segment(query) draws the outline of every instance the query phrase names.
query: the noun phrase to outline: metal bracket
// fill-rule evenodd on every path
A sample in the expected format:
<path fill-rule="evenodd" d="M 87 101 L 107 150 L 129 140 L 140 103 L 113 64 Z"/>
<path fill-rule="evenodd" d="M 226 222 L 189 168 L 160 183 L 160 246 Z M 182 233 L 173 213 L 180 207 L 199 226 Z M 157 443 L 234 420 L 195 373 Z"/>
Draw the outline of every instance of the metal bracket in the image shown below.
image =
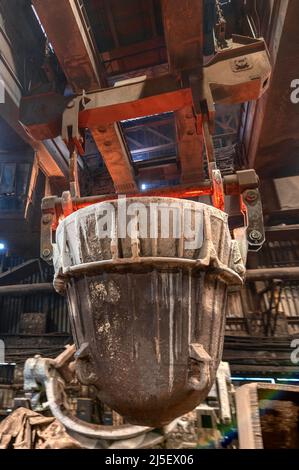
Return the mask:
<path fill-rule="evenodd" d="M 78 156 L 77 151 L 81 157 L 84 153 L 79 127 L 79 112 L 81 108 L 81 103 L 85 104 L 85 94 L 84 91 L 82 96 L 76 97 L 67 105 L 62 117 L 62 137 L 68 147 L 70 154 L 69 164 L 70 172 L 70 192 L 73 197 L 80 197 L 80 188 L 78 174 Z"/>
<path fill-rule="evenodd" d="M 248 247 L 249 251 L 256 251 L 260 250 L 265 241 L 265 233 L 263 219 L 263 213 L 261 200 L 259 190 L 257 189 L 251 189 L 247 190 L 241 194 L 241 201 L 242 211 L 244 215 L 246 230 L 246 234 L 248 243 Z"/>
<path fill-rule="evenodd" d="M 206 351 L 202 345 L 198 343 L 191 343 L 189 347 L 189 357 L 191 361 L 190 371 L 191 375 L 189 379 L 189 382 L 191 389 L 199 391 L 204 390 L 208 385 L 211 381 L 210 370 L 212 360 L 210 356 Z"/>
<path fill-rule="evenodd" d="M 81 137 L 79 129 L 79 120 L 80 104 L 85 95 L 82 95 L 74 98 L 71 102 L 67 104 L 66 108 L 63 113 L 62 118 L 62 125 L 61 134 L 63 139 L 67 145 L 73 144 L 77 149 L 80 155 L 84 155 L 84 150 L 81 143 Z"/>
<path fill-rule="evenodd" d="M 240 211 L 243 215 L 244 221 L 243 227 L 240 227 L 234 230 L 235 239 L 239 242 L 243 258 L 245 254 L 246 243 L 249 251 L 258 251 L 262 246 L 265 241 L 265 235 L 262 204 L 259 189 L 259 179 L 254 169 L 236 171 L 236 181 L 231 174 L 231 176 L 225 177 L 225 194 L 230 195 L 239 194 L 240 207 Z"/>
<path fill-rule="evenodd" d="M 265 241 L 265 233 L 263 219 L 263 212 L 260 194 L 258 189 L 259 181 L 256 172 L 253 170 L 245 170 L 237 172 L 237 177 L 240 189 L 240 209 L 244 216 L 244 224 L 248 246 L 249 251 L 257 251 L 261 248 Z"/>
<path fill-rule="evenodd" d="M 41 238 L 40 255 L 42 259 L 48 262 L 51 262 L 53 255 L 53 246 L 52 242 L 53 232 L 53 227 L 57 225 L 56 214 L 56 196 L 43 198 L 42 205 L 41 233 Z"/>
<path fill-rule="evenodd" d="M 214 123 L 215 113 L 215 103 L 222 104 L 234 104 L 252 100 L 256 100 L 262 96 L 268 88 L 270 83 L 271 69 L 270 58 L 266 43 L 263 39 L 255 39 L 243 36 L 233 35 L 233 39 L 231 47 L 219 51 L 203 68 L 203 75 L 202 100 L 207 100 L 209 120 L 212 125 Z"/>

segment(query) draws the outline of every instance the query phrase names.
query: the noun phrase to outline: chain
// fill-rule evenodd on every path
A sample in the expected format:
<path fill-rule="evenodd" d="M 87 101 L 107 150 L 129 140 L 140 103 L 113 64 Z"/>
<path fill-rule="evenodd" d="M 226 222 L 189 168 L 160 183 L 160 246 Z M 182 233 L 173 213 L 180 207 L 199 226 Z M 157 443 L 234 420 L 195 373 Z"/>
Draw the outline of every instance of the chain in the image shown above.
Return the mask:
<path fill-rule="evenodd" d="M 226 48 L 227 46 L 227 42 L 225 38 L 226 30 L 226 22 L 225 18 L 223 14 L 223 11 L 220 0 L 216 0 L 216 14 L 217 20 L 216 18 L 215 32 L 217 43 L 220 49 Z"/>

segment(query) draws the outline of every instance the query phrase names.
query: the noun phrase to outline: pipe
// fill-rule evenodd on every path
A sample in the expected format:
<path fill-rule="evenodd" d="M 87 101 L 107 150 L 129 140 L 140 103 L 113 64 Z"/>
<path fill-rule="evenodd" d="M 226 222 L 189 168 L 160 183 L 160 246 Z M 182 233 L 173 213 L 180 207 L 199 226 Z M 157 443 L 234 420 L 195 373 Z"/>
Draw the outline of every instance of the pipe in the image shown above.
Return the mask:
<path fill-rule="evenodd" d="M 4 286 L 0 286 L 0 296 L 15 296 L 32 295 L 42 293 L 51 293 L 55 292 L 54 288 L 52 283 L 41 283 L 37 284 L 23 284 Z"/>
<path fill-rule="evenodd" d="M 299 280 L 299 267 L 283 267 L 279 268 L 272 268 L 250 269 L 246 271 L 246 281 L 260 281 L 276 279 L 287 280 Z M 55 291 L 52 283 L 39 283 L 37 284 L 23 284 L 4 286 L 0 286 L 0 296 L 7 296 L 5 295 L 15 296 L 32 295 L 42 293 L 54 293 Z"/>
<path fill-rule="evenodd" d="M 247 270 L 246 275 L 246 281 L 260 281 L 277 279 L 286 280 L 299 280 L 299 267 L 280 267 L 278 268 L 271 268 L 251 269 Z"/>
<path fill-rule="evenodd" d="M 148 197 L 189 198 L 198 197 L 206 195 L 212 195 L 212 191 L 211 182 L 208 180 L 195 185 L 184 185 L 169 187 L 152 189 L 147 191 L 136 193 L 127 194 L 125 198 Z M 95 203 L 102 202 L 109 200 L 113 200 L 117 199 L 120 195 L 115 193 L 108 195 L 90 196 L 72 199 L 74 211 L 80 209 Z"/>

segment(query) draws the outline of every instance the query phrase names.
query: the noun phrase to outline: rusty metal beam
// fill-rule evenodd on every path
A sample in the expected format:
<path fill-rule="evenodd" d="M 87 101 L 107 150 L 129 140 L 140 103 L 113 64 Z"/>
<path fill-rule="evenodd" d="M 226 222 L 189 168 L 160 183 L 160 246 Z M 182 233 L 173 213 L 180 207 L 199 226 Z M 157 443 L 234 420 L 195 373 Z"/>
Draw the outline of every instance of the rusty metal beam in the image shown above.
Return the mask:
<path fill-rule="evenodd" d="M 77 0 L 38 0 L 33 0 L 33 4 L 42 23 L 48 37 L 54 49 L 61 66 L 70 84 L 74 89 L 75 93 L 99 88 L 102 84 L 103 80 L 101 66 L 92 38 L 85 21 L 82 2 Z"/>
<path fill-rule="evenodd" d="M 50 178 L 54 177 L 61 180 L 62 184 L 65 180 L 65 174 L 59 163 L 46 147 L 42 141 L 38 141 L 28 135 L 20 124 L 19 121 L 19 107 L 12 98 L 9 93 L 8 88 L 6 88 L 5 97 L 5 103 L 0 104 L 0 115 L 15 132 L 26 142 L 32 147 L 36 154 L 39 166 L 45 175 Z"/>
<path fill-rule="evenodd" d="M 164 24 L 164 28 L 170 72 L 175 74 L 179 74 L 184 70 L 198 68 L 198 79 L 201 79 L 202 71 L 201 71 L 203 56 L 202 50 L 203 46 L 203 4 L 202 0 L 196 0 L 192 2 L 185 0 L 162 0 L 162 9 Z M 203 177 L 203 137 L 197 133 L 197 126 L 196 118 L 193 111 L 192 106 L 188 106 L 175 113 L 175 119 L 177 134 L 178 148 L 178 152 L 181 168 L 181 182 L 191 182 L 200 181 Z"/>
<path fill-rule="evenodd" d="M 215 56 L 204 69 L 202 83 L 196 71 L 189 75 L 188 84 L 170 74 L 150 79 L 143 76 L 119 82 L 112 88 L 102 89 L 95 92 L 76 96 L 71 103 L 66 103 L 71 100 L 54 93 L 26 97 L 22 99 L 21 122 L 36 139 L 43 139 L 61 134 L 61 118 L 67 114 L 70 121 L 68 125 L 77 125 L 81 128 L 95 128 L 100 125 L 140 117 L 174 111 L 193 106 L 193 110 L 196 116 L 195 125 L 199 133 L 201 125 L 201 101 L 207 99 L 209 115 L 215 112 L 214 103 L 242 103 L 245 99 L 257 100 L 267 90 L 271 68 L 267 51 L 263 40 L 253 40 L 249 38 L 237 37 L 237 41 L 233 43 L 233 48 L 228 51 L 222 51 Z"/>
<path fill-rule="evenodd" d="M 6 87 L 5 102 L 6 103 L 0 104 L 0 115 L 15 132 L 26 142 L 31 146 L 36 153 L 39 166 L 45 175 L 51 178 L 53 177 L 60 180 L 63 186 L 65 181 L 66 173 L 64 168 L 61 168 L 60 161 L 49 151 L 44 143 L 29 136 L 19 122 L 19 108 L 10 95 Z"/>
<path fill-rule="evenodd" d="M 99 59 L 99 54 L 87 23 L 87 19 L 84 13 L 83 3 L 78 0 L 66 0 L 62 2 L 58 0 L 34 0 L 34 5 L 57 55 L 59 62 L 75 92 L 89 91 L 107 86 L 103 65 Z M 106 135 L 95 130 L 94 137 L 99 150 L 102 155 L 108 170 L 114 182 L 115 188 L 128 187 L 133 192 L 137 187 L 130 161 L 130 155 L 124 140 L 120 125 L 112 125 L 106 128 Z M 110 146 L 106 146 L 108 134 Z M 112 15 L 107 1 L 106 6 Z M 123 186 L 120 182 L 124 178 Z M 118 47 L 118 41 L 115 46 Z"/>
<path fill-rule="evenodd" d="M 183 88 L 173 76 L 166 75 L 161 77 L 150 79 L 144 77 L 119 82 L 114 88 L 103 89 L 96 92 L 86 94 L 85 99 L 84 109 L 79 112 L 78 123 L 80 128 L 94 128 L 123 120 L 176 110 L 192 105 L 192 96 L 189 88 Z M 61 127 L 62 109 L 67 110 L 66 100 L 63 96 L 53 93 L 49 93 L 44 95 L 24 97 L 22 101 L 21 114 L 21 121 L 29 133 L 37 140 L 54 137 L 61 134 Z M 74 108 L 79 109 L 82 97 L 78 96 L 73 101 Z M 71 109 L 69 117 L 75 118 Z"/>
<path fill-rule="evenodd" d="M 131 163 L 127 156 L 128 152 L 125 141 L 122 138 L 119 124 L 115 123 L 93 129 L 92 134 L 96 144 L 104 160 L 108 170 L 112 178 L 117 193 L 124 193 L 137 191 L 138 189 L 135 179 Z"/>
<path fill-rule="evenodd" d="M 146 5 L 148 6 L 151 23 L 152 32 L 154 37 L 157 37 L 158 35 L 157 27 L 156 22 L 155 13 L 155 9 L 154 0 L 146 0 Z"/>
<path fill-rule="evenodd" d="M 277 268 L 265 268 L 253 269 L 247 270 L 246 275 L 246 281 L 261 281 L 277 279 L 286 280 L 299 280 L 299 267 L 281 267 Z"/>
<path fill-rule="evenodd" d="M 104 4 L 107 15 L 107 17 L 109 24 L 110 29 L 113 39 L 115 47 L 116 48 L 118 48 L 120 45 L 116 27 L 114 19 L 113 12 L 111 6 L 111 1 L 109 0 L 104 0 Z"/>
<path fill-rule="evenodd" d="M 117 199 L 118 196 L 114 194 L 100 194 L 95 196 L 79 197 L 72 197 L 66 192 L 62 198 L 54 196 L 44 198 L 42 206 L 43 214 L 49 215 L 50 214 L 58 220 L 55 220 L 50 221 L 48 217 L 43 225 L 50 224 L 50 228 L 54 227 L 59 220 L 59 218 L 63 213 L 66 217 L 72 212 L 91 205 L 110 200 Z M 159 197 L 157 196 L 172 198 L 188 199 L 196 197 L 207 196 L 211 196 L 213 193 L 213 186 L 211 180 L 204 180 L 195 185 L 188 184 L 152 189 L 135 194 L 127 194 L 127 198 L 134 197 L 134 198 L 141 197 Z M 223 181 L 226 195 L 239 195 L 242 191 L 239 181 L 240 176 L 237 174 L 223 177 Z"/>
<path fill-rule="evenodd" d="M 281 224 L 281 225 L 265 227 L 266 237 L 267 237 L 267 241 L 288 240 L 294 239 L 299 239 L 299 224 L 287 225 Z"/>
<path fill-rule="evenodd" d="M 202 64 L 203 27 L 203 0 L 162 0 L 162 9 L 165 37 L 169 62 L 170 72 L 175 73 L 196 68 Z"/>
<path fill-rule="evenodd" d="M 128 191 L 133 192 L 137 190 L 137 186 L 131 164 L 131 158 L 120 128 L 117 122 L 127 119 L 145 116 L 151 114 L 157 114 L 181 108 L 192 103 L 191 90 L 182 88 L 175 78 L 171 76 L 166 76 L 149 80 L 144 77 L 120 82 L 115 87 L 108 89 L 102 89 L 94 93 L 87 94 L 83 110 L 79 112 L 81 97 L 74 98 L 73 107 L 64 115 L 63 128 L 78 126 L 80 128 L 88 128 L 93 130 L 93 136 L 113 180 L 117 192 Z M 41 140 L 54 137 L 61 134 L 62 111 L 67 109 L 67 99 L 54 93 L 45 95 L 27 97 L 23 99 L 21 110 L 21 120 L 30 135 L 36 139 Z M 78 114 L 78 122 L 75 121 Z"/>
<path fill-rule="evenodd" d="M 268 13 L 262 34 L 268 38 L 268 45 L 271 56 L 273 71 L 270 89 L 259 102 L 250 104 L 244 131 L 244 140 L 246 157 L 251 167 L 256 168 L 260 176 L 264 178 L 286 176 L 293 174 L 297 159 L 299 146 L 298 120 L 299 116 L 299 104 L 292 103 L 291 98 L 292 89 L 291 85 L 293 80 L 298 78 L 298 61 L 299 39 L 297 19 L 299 15 L 299 2 L 295 0 L 285 0 L 272 3 L 272 11 Z"/>
<path fill-rule="evenodd" d="M 92 95 L 89 102 L 79 116 L 79 127 L 94 127 L 101 123 L 108 123 L 155 114 L 159 114 L 170 111 L 180 109 L 186 105 L 191 105 L 192 99 L 190 89 L 182 88 L 178 82 L 171 76 L 167 75 L 161 77 L 148 80 L 144 77 L 140 77 L 120 82 L 113 88 L 100 91 Z"/>
<path fill-rule="evenodd" d="M 55 157 L 50 153 L 42 142 L 37 141 L 29 136 L 19 122 L 19 110 L 22 94 L 22 89 L 17 77 L 17 72 L 12 52 L 12 46 L 9 42 L 5 34 L 0 29 L 0 48 L 1 52 L 0 61 L 0 75 L 4 85 L 4 102 L 0 104 L 0 115 L 15 132 L 27 143 L 35 150 L 38 158 L 39 165 L 45 175 L 49 177 L 54 177 L 61 180 L 62 184 L 65 180 L 65 175 L 58 162 Z"/>
<path fill-rule="evenodd" d="M 57 184 L 59 178 L 63 186 L 66 181 L 66 173 L 62 169 L 60 165 L 56 162 L 51 154 L 43 143 L 37 141 L 33 141 L 32 146 L 36 152 L 38 164 L 43 173 L 49 178 L 55 178 Z"/>
<path fill-rule="evenodd" d="M 178 127 L 181 131 L 181 140 L 180 145 L 185 149 L 187 157 L 193 152 L 199 152 L 201 141 L 196 143 L 190 142 L 192 136 L 201 139 L 201 135 L 195 134 L 201 132 L 202 125 L 201 104 L 202 100 L 206 99 L 210 122 L 213 122 L 213 115 L 215 111 L 214 103 L 239 103 L 247 99 L 258 99 L 267 89 L 271 70 L 268 54 L 263 40 L 253 40 L 249 38 L 237 37 L 229 51 L 220 51 L 204 69 L 202 81 L 195 70 L 190 74 L 188 84 L 172 75 L 167 75 L 151 79 L 142 77 L 117 83 L 113 88 L 102 90 L 76 97 L 67 105 L 63 96 L 52 94 L 23 98 L 21 120 L 28 131 L 37 139 L 45 138 L 48 133 L 51 137 L 61 134 L 66 135 L 69 128 L 75 129 L 82 128 L 98 129 L 118 121 L 183 109 L 182 120 Z M 197 162 L 192 163 L 186 158 L 186 172 L 187 176 L 194 174 L 196 180 L 200 179 L 200 170 L 197 170 Z M 186 122 L 190 118 L 191 125 Z"/>
<path fill-rule="evenodd" d="M 192 106 L 188 106 L 175 113 L 175 118 L 178 147 L 178 155 L 180 160 L 181 170 L 181 179 L 182 183 L 189 183 L 202 180 L 203 176 L 203 140 L 202 136 L 197 134 L 196 121 Z"/>

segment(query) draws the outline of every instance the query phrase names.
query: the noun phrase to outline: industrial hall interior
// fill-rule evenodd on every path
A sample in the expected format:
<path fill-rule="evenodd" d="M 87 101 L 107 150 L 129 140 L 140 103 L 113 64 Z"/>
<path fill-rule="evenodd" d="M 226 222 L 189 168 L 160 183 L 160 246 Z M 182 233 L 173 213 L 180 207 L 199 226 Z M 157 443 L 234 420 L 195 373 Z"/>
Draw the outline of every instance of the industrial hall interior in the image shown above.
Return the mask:
<path fill-rule="evenodd" d="M 299 0 L 0 0 L 0 449 L 99 449 L 109 451 L 152 449 L 161 453 L 170 449 L 196 452 L 205 449 L 299 449 Z"/>

